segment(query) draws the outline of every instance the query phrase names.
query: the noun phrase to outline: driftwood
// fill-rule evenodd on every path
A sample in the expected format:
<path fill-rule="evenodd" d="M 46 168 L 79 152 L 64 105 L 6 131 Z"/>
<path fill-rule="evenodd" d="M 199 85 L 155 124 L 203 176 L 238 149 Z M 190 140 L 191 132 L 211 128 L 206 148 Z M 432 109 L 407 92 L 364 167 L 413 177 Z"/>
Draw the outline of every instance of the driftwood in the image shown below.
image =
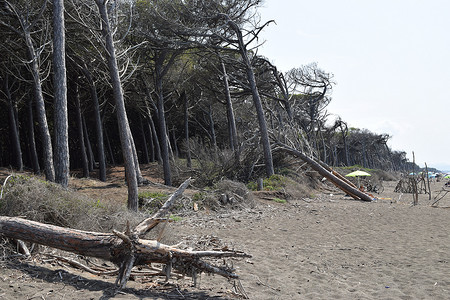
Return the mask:
<path fill-rule="evenodd" d="M 278 150 L 286 152 L 290 154 L 298 157 L 310 165 L 310 167 L 316 171 L 322 176 L 326 178 L 336 186 L 348 194 L 355 199 L 366 201 L 374 201 L 373 197 L 359 190 L 354 184 L 350 182 L 344 177 L 338 173 L 334 171 L 328 166 L 324 162 L 319 162 L 312 158 L 299 151 L 284 144 L 278 143 L 279 147 Z"/>
<path fill-rule="evenodd" d="M 124 232 L 119 232 L 115 230 L 111 233 L 89 232 L 45 224 L 15 217 L 0 216 L 0 235 L 10 238 L 48 246 L 86 256 L 99 258 L 110 261 L 119 266 L 118 275 L 116 283 L 119 289 L 124 288 L 131 273 L 133 266 L 155 263 L 165 264 L 164 273 L 168 280 L 173 270 L 185 275 L 191 276 L 195 279 L 197 273 L 205 272 L 218 274 L 227 278 L 238 278 L 233 269 L 226 267 L 213 265 L 202 260 L 202 258 L 251 257 L 243 252 L 235 251 L 191 251 L 179 249 L 173 246 L 165 245 L 156 240 L 148 240 L 141 238 L 151 229 L 161 222 L 177 198 L 182 194 L 189 184 L 189 178 L 172 194 L 159 211 L 149 218 L 143 221 L 132 230 L 128 229 Z"/>

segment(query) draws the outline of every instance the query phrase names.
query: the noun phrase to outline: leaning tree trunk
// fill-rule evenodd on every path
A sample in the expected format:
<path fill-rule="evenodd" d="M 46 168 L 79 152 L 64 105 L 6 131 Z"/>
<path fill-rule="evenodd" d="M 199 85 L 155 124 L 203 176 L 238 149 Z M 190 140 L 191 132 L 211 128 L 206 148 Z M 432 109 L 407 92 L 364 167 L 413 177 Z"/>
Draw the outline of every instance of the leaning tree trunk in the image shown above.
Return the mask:
<path fill-rule="evenodd" d="M 101 0 L 96 0 L 96 3 L 99 9 L 103 25 L 103 31 L 106 41 L 106 48 L 108 55 L 108 62 L 113 88 L 113 96 L 115 100 L 118 121 L 122 152 L 124 157 L 126 176 L 128 187 L 128 208 L 134 211 L 138 211 L 138 185 L 136 176 L 132 145 L 128 126 L 128 119 L 126 113 L 122 87 L 119 74 L 112 35 L 112 34 L 106 9 L 106 3 Z"/>
<path fill-rule="evenodd" d="M 339 188 L 354 198 L 359 199 L 365 201 L 374 201 L 373 197 L 361 191 L 353 185 L 348 183 L 346 180 L 337 174 L 334 174 L 329 167 L 325 167 L 321 164 L 325 164 L 316 161 L 312 158 L 299 151 L 281 143 L 277 144 L 280 145 L 280 150 L 301 158 L 303 160 L 316 171 L 321 175 L 329 180 Z"/>
<path fill-rule="evenodd" d="M 37 55 L 29 32 L 25 31 L 24 35 L 27 46 L 28 55 L 30 60 L 30 68 L 33 80 L 34 88 L 34 96 L 36 104 L 37 116 L 41 138 L 43 152 L 44 170 L 46 180 L 51 181 L 55 181 L 55 173 L 53 161 L 53 154 L 51 138 L 48 126 L 44 99 L 42 89 L 42 81 L 39 68 Z"/>
<path fill-rule="evenodd" d="M 112 33 L 106 8 L 106 1 L 102 0 L 96 0 L 96 1 L 102 21 L 102 28 L 106 41 L 106 49 L 107 53 L 109 70 L 113 88 L 113 96 L 115 100 L 121 145 L 124 158 L 126 175 L 128 187 L 128 208 L 134 211 L 138 211 L 138 185 L 136 176 L 134 159 L 130 136 L 129 137 L 128 123 L 120 77 L 116 57 Z"/>
<path fill-rule="evenodd" d="M 247 79 L 251 89 L 253 102 L 254 103 L 258 119 L 259 126 L 261 138 L 261 142 L 263 147 L 264 159 L 266 171 L 266 175 L 270 176 L 274 174 L 273 160 L 272 155 L 271 147 L 269 139 L 268 131 L 261 99 L 257 88 L 256 81 L 251 63 L 249 59 L 249 54 L 244 43 L 243 39 L 242 32 L 236 23 L 231 20 L 226 16 L 228 24 L 237 35 L 237 39 L 239 46 L 239 50 L 245 66 L 247 75 Z"/>

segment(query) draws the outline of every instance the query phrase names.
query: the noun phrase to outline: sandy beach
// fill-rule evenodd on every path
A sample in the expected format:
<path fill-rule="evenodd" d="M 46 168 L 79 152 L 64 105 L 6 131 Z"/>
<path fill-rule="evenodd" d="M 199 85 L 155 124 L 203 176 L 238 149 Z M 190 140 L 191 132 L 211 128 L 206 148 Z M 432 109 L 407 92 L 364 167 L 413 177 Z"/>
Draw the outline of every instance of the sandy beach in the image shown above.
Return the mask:
<path fill-rule="evenodd" d="M 114 296 L 114 277 L 95 276 L 60 263 L 46 263 L 42 259 L 22 260 L 12 259 L 3 263 L 0 272 L 0 299 L 242 299 L 246 296 L 251 299 L 448 299 L 450 292 L 450 210 L 450 195 L 438 202 L 438 208 L 432 207 L 427 195 L 419 195 L 419 205 L 412 207 L 412 195 L 393 193 L 396 182 L 384 182 L 385 190 L 378 200 L 370 203 L 352 200 L 339 191 L 324 190 L 314 198 L 290 199 L 286 204 L 256 198 L 256 208 L 220 212 L 200 211 L 178 222 L 171 223 L 162 242 L 196 241 L 203 240 L 206 246 L 219 244 L 250 253 L 252 258 L 234 261 L 235 270 L 241 277 L 239 282 L 229 281 L 219 276 L 202 275 L 194 288 L 190 278 L 172 279 L 165 285 L 163 279 L 149 278 L 138 278 L 129 282 L 126 289 Z M 439 191 L 443 187 L 443 182 L 433 182 L 431 191 Z"/>

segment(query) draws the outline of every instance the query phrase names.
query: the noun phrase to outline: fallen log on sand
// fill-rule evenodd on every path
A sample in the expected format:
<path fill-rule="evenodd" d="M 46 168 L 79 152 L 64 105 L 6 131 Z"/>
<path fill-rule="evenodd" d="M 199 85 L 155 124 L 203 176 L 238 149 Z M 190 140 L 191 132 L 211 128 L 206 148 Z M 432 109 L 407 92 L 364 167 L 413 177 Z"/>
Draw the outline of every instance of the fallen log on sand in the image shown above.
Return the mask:
<path fill-rule="evenodd" d="M 87 256 L 99 258 L 110 261 L 119 266 L 118 275 L 116 283 L 119 289 L 124 288 L 131 273 L 133 266 L 155 263 L 165 264 L 164 273 L 167 279 L 170 277 L 172 270 L 195 278 L 196 274 L 203 272 L 214 273 L 229 278 L 238 278 L 233 269 L 225 266 L 216 266 L 201 260 L 202 258 L 251 257 L 243 252 L 235 251 L 191 251 L 179 249 L 173 246 L 165 245 L 156 240 L 141 239 L 147 232 L 166 219 L 163 219 L 177 198 L 182 194 L 189 184 L 189 178 L 175 191 L 158 211 L 151 217 L 143 221 L 132 230 L 128 229 L 124 232 L 103 233 L 78 230 L 40 223 L 15 217 L 0 216 L 0 235 L 10 238 L 39 244 Z"/>
<path fill-rule="evenodd" d="M 318 162 L 312 158 L 297 150 L 293 148 L 281 143 L 277 143 L 279 147 L 277 149 L 298 157 L 310 165 L 312 169 L 316 171 L 322 176 L 326 178 L 336 186 L 354 198 L 365 201 L 374 201 L 373 197 L 359 190 L 355 185 L 351 183 L 347 180 L 341 175 L 332 170 L 322 162 Z"/>

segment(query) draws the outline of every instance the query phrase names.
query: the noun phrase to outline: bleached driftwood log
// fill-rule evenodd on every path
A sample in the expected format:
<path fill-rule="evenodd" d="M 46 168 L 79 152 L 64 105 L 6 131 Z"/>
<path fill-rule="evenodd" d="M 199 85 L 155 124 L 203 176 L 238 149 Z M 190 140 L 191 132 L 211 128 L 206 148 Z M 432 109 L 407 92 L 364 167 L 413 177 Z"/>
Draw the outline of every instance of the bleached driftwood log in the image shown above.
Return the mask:
<path fill-rule="evenodd" d="M 151 229 L 161 222 L 177 198 L 182 194 L 189 184 L 189 178 L 172 194 L 159 211 L 149 218 L 144 220 L 132 230 L 128 229 L 124 232 L 113 231 L 113 233 L 104 233 L 85 231 L 61 227 L 37 222 L 15 217 L 0 216 L 0 234 L 6 237 L 43 245 L 86 256 L 99 258 L 110 261 L 119 266 L 119 273 L 116 283 L 120 289 L 124 288 L 134 266 L 155 263 L 161 263 L 166 264 L 165 273 L 169 278 L 172 269 L 186 275 L 193 276 L 200 272 L 214 273 L 229 278 L 239 278 L 231 268 L 220 266 L 215 266 L 201 260 L 206 257 L 218 258 L 231 257 L 251 257 L 245 253 L 237 251 L 190 251 L 163 244 L 156 240 L 148 240 L 141 238 Z"/>

